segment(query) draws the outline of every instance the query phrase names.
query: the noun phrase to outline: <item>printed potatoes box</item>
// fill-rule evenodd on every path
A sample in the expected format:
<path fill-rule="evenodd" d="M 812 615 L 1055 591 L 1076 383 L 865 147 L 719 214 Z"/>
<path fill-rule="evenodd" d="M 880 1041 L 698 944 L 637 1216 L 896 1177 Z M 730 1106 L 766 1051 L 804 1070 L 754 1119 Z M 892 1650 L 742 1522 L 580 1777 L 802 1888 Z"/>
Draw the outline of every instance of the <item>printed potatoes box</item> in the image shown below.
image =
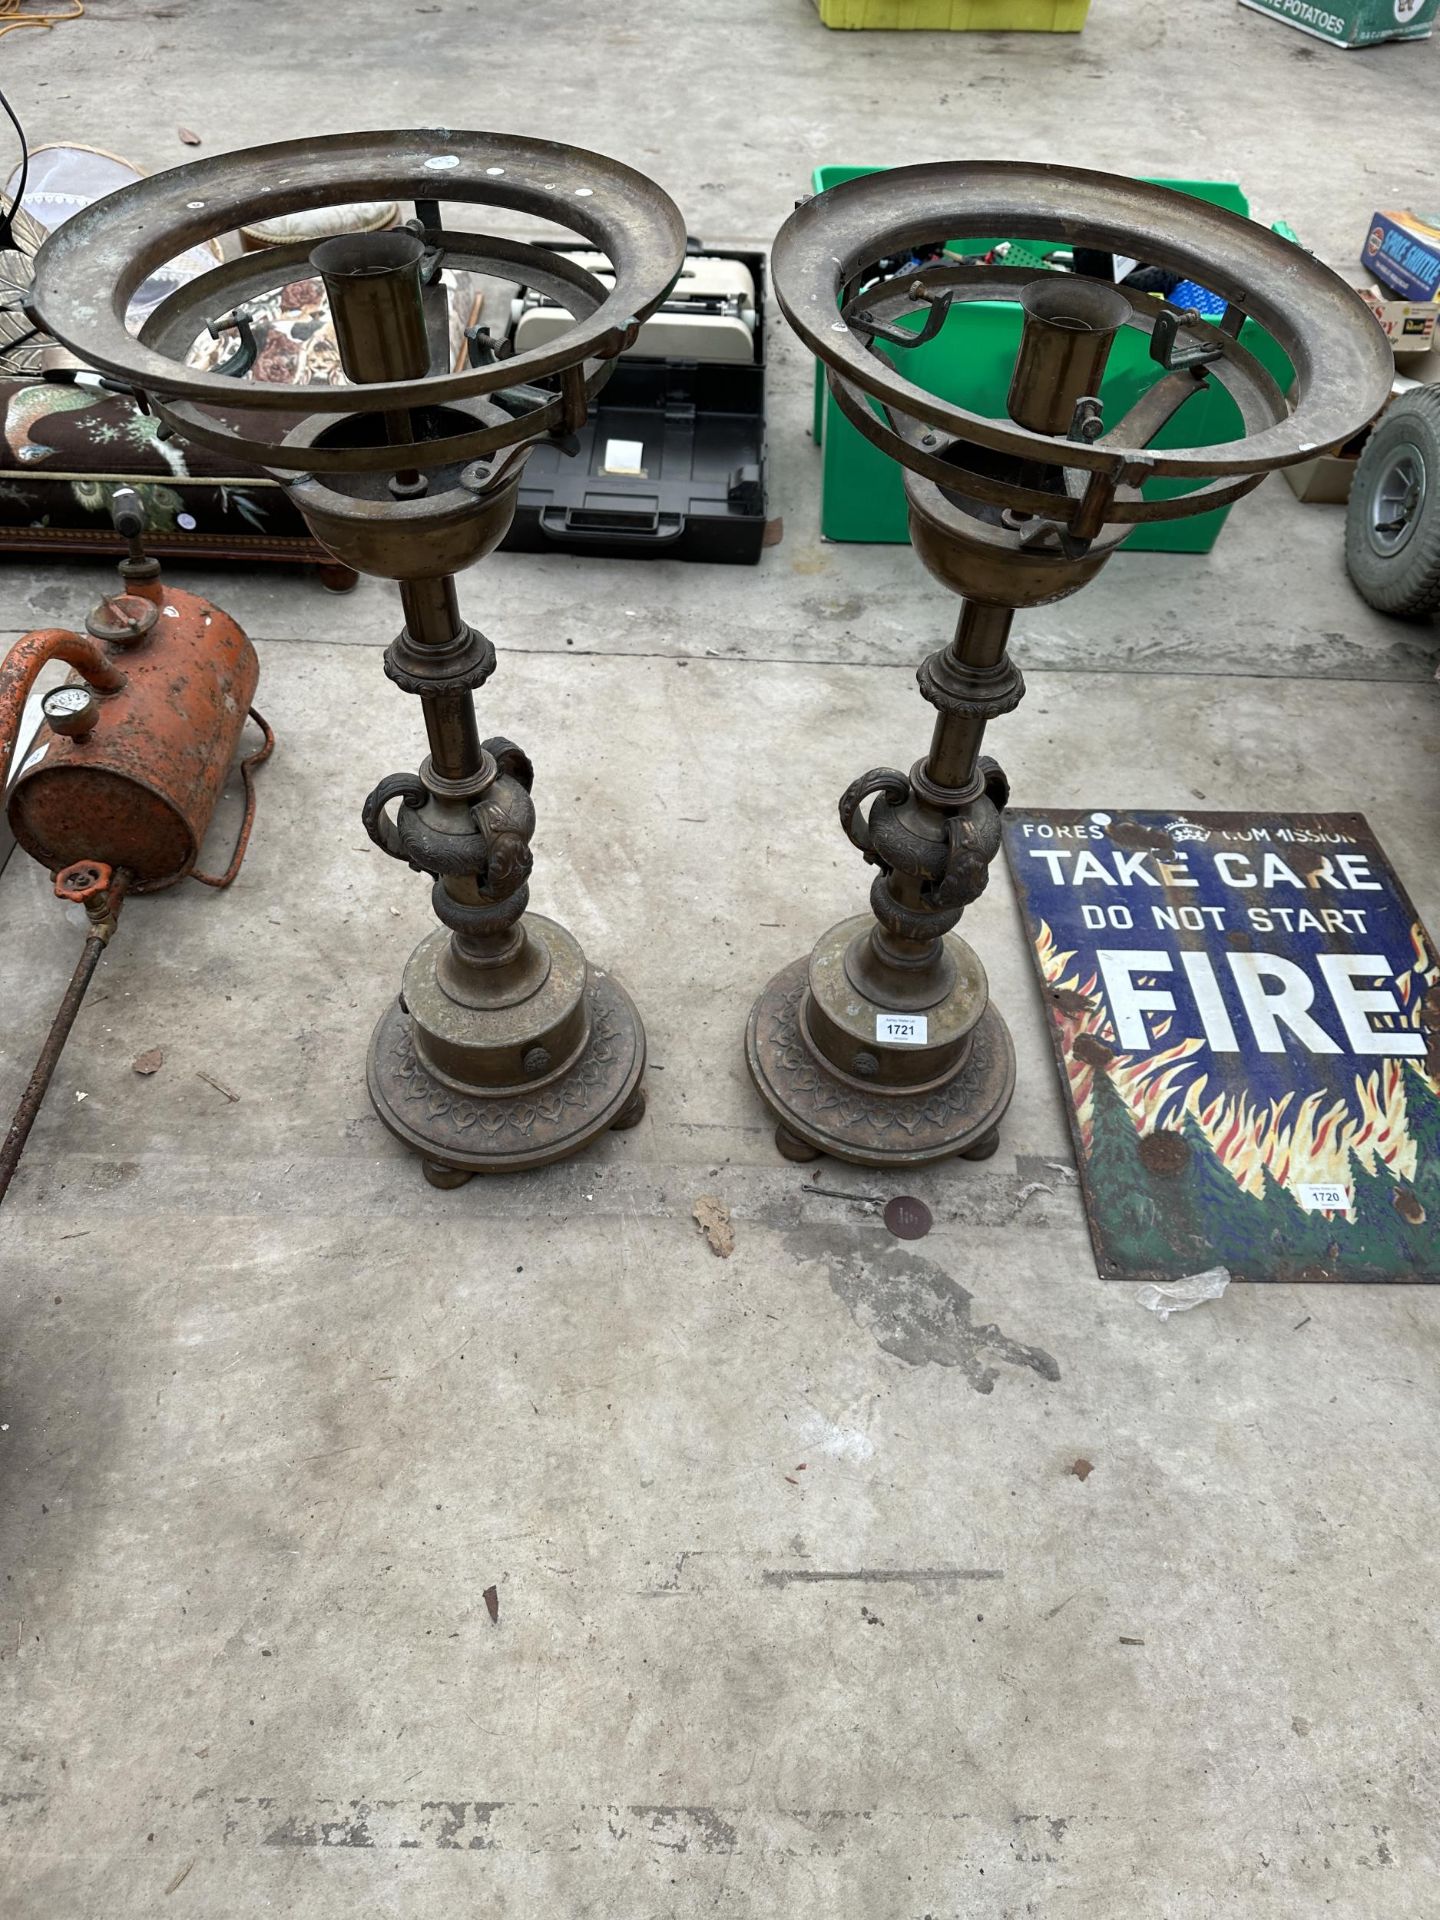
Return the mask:
<path fill-rule="evenodd" d="M 1425 38 L 1431 34 L 1440 8 L 1440 0 L 1239 0 L 1241 4 L 1270 15 L 1339 47 L 1362 47 L 1388 40 Z"/>
<path fill-rule="evenodd" d="M 1360 263 L 1402 297 L 1417 301 L 1432 301 L 1440 296 L 1440 223 L 1434 215 L 1423 219 L 1410 211 L 1377 211 L 1372 217 Z"/>

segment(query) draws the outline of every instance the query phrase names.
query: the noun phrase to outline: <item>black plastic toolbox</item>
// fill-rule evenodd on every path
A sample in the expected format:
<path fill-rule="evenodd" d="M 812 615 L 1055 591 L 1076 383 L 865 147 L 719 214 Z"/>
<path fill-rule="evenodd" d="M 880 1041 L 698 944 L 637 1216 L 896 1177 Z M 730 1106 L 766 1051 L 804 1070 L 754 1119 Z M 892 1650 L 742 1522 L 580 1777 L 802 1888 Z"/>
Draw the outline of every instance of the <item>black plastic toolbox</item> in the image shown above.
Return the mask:
<path fill-rule="evenodd" d="M 531 454 L 521 483 L 515 520 L 501 547 L 506 551 L 586 553 L 625 558 L 648 557 L 754 564 L 761 555 L 766 521 L 765 366 L 765 256 L 760 252 L 706 247 L 699 251 L 745 264 L 755 278 L 755 360 L 749 363 L 622 357 L 598 397 L 573 455 L 544 443 Z M 641 474 L 602 472 L 613 439 L 642 444 Z"/>

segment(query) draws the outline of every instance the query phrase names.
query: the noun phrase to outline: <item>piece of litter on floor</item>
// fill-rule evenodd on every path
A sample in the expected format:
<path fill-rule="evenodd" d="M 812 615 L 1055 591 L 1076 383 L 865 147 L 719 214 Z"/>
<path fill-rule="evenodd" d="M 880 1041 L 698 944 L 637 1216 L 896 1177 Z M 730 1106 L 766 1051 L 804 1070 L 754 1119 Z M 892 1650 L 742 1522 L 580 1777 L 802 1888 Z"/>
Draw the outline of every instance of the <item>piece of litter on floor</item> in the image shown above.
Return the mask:
<path fill-rule="evenodd" d="M 1163 1285 L 1148 1283 L 1140 1287 L 1136 1296 L 1139 1303 L 1165 1320 L 1173 1313 L 1188 1310 L 1207 1301 L 1221 1298 L 1230 1283 L 1231 1275 L 1225 1267 L 1215 1267 L 1171 1283 Z"/>
<path fill-rule="evenodd" d="M 492 1585 L 484 1590 L 483 1597 L 490 1618 L 493 1624 L 498 1624 L 499 1603 L 497 1586 Z"/>
<path fill-rule="evenodd" d="M 1085 1458 L 1078 1458 L 1066 1469 L 1066 1473 L 1075 1477 L 1083 1483 L 1094 1470 L 1093 1464 Z"/>
<path fill-rule="evenodd" d="M 1054 1188 L 1044 1183 L 1036 1182 L 1029 1182 L 1020 1189 L 1015 1201 L 1013 1212 L 1018 1215 L 1031 1197 L 1038 1193 L 1053 1194 Z"/>
<path fill-rule="evenodd" d="M 735 1248 L 735 1234 L 728 1209 L 714 1195 L 700 1195 L 692 1205 L 692 1215 L 699 1230 L 705 1237 L 712 1251 L 717 1257 L 728 1258 Z"/>
<path fill-rule="evenodd" d="M 196 1076 L 220 1093 L 231 1103 L 238 1103 L 241 1098 L 240 1094 L 232 1090 L 203 1070 L 197 1070 Z"/>
<path fill-rule="evenodd" d="M 884 1204 L 883 1199 L 879 1196 L 852 1193 L 839 1189 L 823 1186 L 817 1182 L 807 1183 L 802 1182 L 800 1192 L 827 1198 L 847 1201 L 870 1208 L 877 1208 Z"/>
<path fill-rule="evenodd" d="M 88 1094 L 86 1092 L 77 1090 L 75 1097 L 77 1102 L 81 1102 L 88 1098 Z"/>
<path fill-rule="evenodd" d="M 166 1896 L 175 1893 L 189 1875 L 197 1863 L 198 1856 L 193 1858 L 177 1873 L 164 1890 Z"/>
<path fill-rule="evenodd" d="M 150 1076 L 159 1070 L 164 1061 L 163 1051 L 157 1047 L 143 1052 L 132 1061 L 132 1069 L 137 1075 Z"/>
<path fill-rule="evenodd" d="M 1133 1646 L 1142 1647 L 1146 1644 L 1143 1638 L 1121 1635 L 1119 1635 L 1119 1643 L 1123 1646 Z"/>
<path fill-rule="evenodd" d="M 189 146 L 199 146 L 202 138 L 190 128 L 183 126 L 178 126 L 177 132 L 181 142 Z"/>
<path fill-rule="evenodd" d="M 1064 1163 L 1044 1162 L 1046 1168 L 1055 1173 L 1068 1183 L 1075 1183 L 1079 1176 L 1074 1168 Z"/>

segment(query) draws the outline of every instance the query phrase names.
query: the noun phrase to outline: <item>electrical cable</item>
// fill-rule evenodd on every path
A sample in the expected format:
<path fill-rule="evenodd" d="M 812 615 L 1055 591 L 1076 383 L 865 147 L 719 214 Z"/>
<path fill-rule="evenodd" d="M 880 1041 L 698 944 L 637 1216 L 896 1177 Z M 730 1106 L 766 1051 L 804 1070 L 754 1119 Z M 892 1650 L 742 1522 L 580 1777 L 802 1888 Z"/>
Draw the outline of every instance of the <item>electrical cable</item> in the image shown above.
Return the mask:
<path fill-rule="evenodd" d="M 0 106 L 14 127 L 19 142 L 21 157 L 21 168 L 19 185 L 10 207 L 0 206 L 0 249 L 8 249 L 14 245 L 13 226 L 13 210 L 22 205 L 28 181 L 28 147 L 23 128 L 4 91 L 0 88 Z"/>

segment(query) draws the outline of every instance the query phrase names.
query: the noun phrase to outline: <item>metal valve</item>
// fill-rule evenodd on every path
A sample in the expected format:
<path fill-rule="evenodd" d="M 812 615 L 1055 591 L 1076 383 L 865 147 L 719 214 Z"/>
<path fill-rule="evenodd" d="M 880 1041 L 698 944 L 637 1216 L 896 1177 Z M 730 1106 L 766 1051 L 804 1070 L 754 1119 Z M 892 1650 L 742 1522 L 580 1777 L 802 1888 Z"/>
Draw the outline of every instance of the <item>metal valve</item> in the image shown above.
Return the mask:
<path fill-rule="evenodd" d="M 123 579 L 128 583 L 147 581 L 158 577 L 160 570 L 159 562 L 146 554 L 143 543 L 146 520 L 145 508 L 138 492 L 130 487 L 122 486 L 115 489 L 110 502 L 111 521 L 116 531 L 127 541 L 129 550 L 126 560 L 121 563 L 120 570 Z"/>
<path fill-rule="evenodd" d="M 154 601 L 136 593 L 122 593 L 104 597 L 86 618 L 86 629 L 91 636 L 112 646 L 127 648 L 138 644 L 155 626 L 159 610 Z"/>
<path fill-rule="evenodd" d="M 54 892 L 58 899 L 87 906 L 87 911 L 92 903 L 103 899 L 111 890 L 115 882 L 115 874 L 107 863 L 89 860 L 70 864 L 57 872 L 54 878 Z"/>

